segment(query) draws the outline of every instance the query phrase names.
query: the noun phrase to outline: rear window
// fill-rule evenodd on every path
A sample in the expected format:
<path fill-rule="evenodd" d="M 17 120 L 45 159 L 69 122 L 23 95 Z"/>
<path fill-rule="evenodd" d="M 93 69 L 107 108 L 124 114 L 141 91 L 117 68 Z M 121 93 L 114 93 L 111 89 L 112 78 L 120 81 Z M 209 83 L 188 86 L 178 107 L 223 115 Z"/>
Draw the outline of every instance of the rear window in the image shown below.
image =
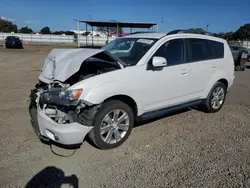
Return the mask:
<path fill-rule="evenodd" d="M 191 62 L 208 60 L 222 58 L 224 57 L 224 47 L 223 43 L 215 41 L 203 39 L 191 38 L 189 39 L 187 39 L 187 41 L 189 45 L 189 53 L 187 59 L 188 62 Z"/>
<path fill-rule="evenodd" d="M 212 44 L 213 54 L 212 59 L 223 58 L 224 58 L 224 44 L 220 42 L 210 40 L 211 46 Z"/>

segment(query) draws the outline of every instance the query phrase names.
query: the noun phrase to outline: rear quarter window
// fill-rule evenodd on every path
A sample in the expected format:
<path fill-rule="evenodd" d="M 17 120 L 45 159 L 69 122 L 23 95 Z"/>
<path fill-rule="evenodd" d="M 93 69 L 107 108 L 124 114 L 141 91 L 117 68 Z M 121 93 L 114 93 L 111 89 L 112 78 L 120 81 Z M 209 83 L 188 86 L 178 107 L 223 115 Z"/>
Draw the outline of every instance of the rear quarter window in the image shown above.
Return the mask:
<path fill-rule="evenodd" d="M 223 58 L 224 58 L 224 44 L 220 42 L 210 40 L 210 44 L 212 45 L 213 52 L 212 59 Z"/>
<path fill-rule="evenodd" d="M 186 39 L 186 40 L 188 44 L 188 52 L 187 62 L 192 62 L 209 60 L 221 58 L 225 57 L 224 56 L 224 45 L 223 43 L 211 40 L 194 38 L 188 38 L 190 39 Z"/>

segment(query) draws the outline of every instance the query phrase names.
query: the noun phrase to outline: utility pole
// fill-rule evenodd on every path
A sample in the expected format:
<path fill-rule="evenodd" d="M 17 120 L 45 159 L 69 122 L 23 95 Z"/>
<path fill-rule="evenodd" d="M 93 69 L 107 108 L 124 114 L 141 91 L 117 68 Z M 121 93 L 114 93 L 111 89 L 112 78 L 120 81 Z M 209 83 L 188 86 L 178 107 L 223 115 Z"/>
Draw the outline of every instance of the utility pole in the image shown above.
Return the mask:
<path fill-rule="evenodd" d="M 208 32 L 209 23 L 208 25 L 207 23 L 206 28 L 206 32 Z"/>
<path fill-rule="evenodd" d="M 163 32 L 163 26 L 162 28 L 163 24 L 163 21 L 164 17 L 162 17 L 161 20 L 161 32 Z"/>
<path fill-rule="evenodd" d="M 80 21 L 75 19 L 73 19 L 77 24 L 77 46 L 80 47 L 80 41 L 79 37 L 80 31 Z"/>
<path fill-rule="evenodd" d="M 79 48 L 80 46 L 80 40 L 79 38 L 80 34 L 79 36 L 80 30 L 80 23 L 81 22 L 77 21 L 78 32 L 77 37 L 77 43 Z"/>

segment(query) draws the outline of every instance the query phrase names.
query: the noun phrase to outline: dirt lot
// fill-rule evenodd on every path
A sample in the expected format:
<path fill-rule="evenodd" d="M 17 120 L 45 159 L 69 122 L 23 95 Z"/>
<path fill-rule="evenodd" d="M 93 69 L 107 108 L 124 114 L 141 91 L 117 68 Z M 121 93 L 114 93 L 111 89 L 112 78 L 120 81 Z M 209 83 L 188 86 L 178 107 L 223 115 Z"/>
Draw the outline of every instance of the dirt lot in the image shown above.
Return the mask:
<path fill-rule="evenodd" d="M 81 148 L 75 151 L 62 149 L 55 146 L 50 147 L 41 143 L 36 136 L 30 125 L 28 111 L 28 98 L 29 92 L 36 82 L 43 62 L 51 47 L 33 47 L 29 46 L 22 50 L 8 50 L 0 48 L 0 127 L 0 187 L 24 187 L 34 175 L 35 177 L 35 187 L 39 187 L 39 182 L 46 182 L 53 187 L 58 187 L 63 183 L 65 187 L 70 184 L 81 187 L 192 187 L 250 187 L 250 123 L 249 119 L 250 111 L 250 68 L 243 72 L 236 72 L 236 79 L 232 89 L 229 93 L 225 105 L 218 114 L 206 114 L 195 110 L 191 110 L 175 115 L 162 118 L 135 128 L 130 137 L 122 146 L 114 150 L 104 151 L 99 150 L 84 142 Z"/>

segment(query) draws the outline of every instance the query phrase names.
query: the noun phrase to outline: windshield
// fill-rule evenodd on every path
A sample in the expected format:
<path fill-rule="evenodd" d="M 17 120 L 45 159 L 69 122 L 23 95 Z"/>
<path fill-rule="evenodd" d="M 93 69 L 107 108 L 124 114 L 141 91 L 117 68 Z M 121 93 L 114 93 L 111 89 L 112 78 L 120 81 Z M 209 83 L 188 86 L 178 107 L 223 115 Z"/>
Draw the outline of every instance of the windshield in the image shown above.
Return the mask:
<path fill-rule="evenodd" d="M 129 66 L 136 65 L 138 62 L 144 55 L 153 45 L 156 41 L 156 39 L 133 38 L 119 38 L 112 41 L 103 47 L 103 48 L 120 59 L 127 65 Z"/>
<path fill-rule="evenodd" d="M 241 50 L 244 50 L 249 51 L 250 49 L 246 47 L 241 47 Z"/>
<path fill-rule="evenodd" d="M 9 37 L 8 38 L 8 39 L 15 40 L 19 40 L 19 37 L 13 36 Z"/>

